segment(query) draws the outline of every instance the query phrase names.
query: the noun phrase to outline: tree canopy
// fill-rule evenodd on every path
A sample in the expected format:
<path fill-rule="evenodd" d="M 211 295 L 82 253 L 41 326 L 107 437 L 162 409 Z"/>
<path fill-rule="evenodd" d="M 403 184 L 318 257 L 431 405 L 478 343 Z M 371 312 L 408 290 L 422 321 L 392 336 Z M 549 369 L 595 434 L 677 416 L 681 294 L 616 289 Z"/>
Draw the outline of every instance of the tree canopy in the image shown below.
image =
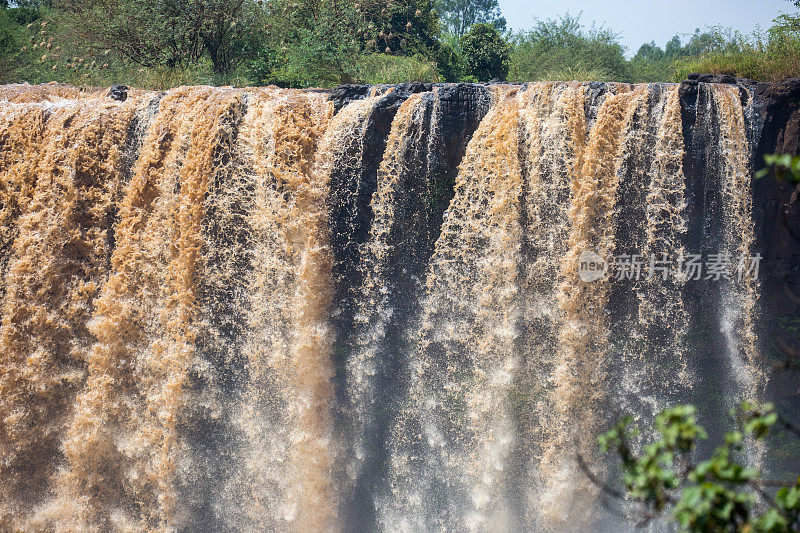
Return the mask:
<path fill-rule="evenodd" d="M 113 50 L 122 57 L 144 66 L 185 66 L 198 60 L 204 52 L 208 53 L 215 72 L 221 73 L 230 72 L 246 57 L 247 41 L 256 38 L 260 4 L 251 0 L 164 0 L 157 2 L 146 0 L 62 0 L 61 6 L 75 18 L 73 28 L 79 36 L 101 48 Z"/>
<path fill-rule="evenodd" d="M 504 80 L 507 76 L 509 68 L 509 46 L 494 27 L 485 23 L 480 23 L 472 26 L 461 40 L 461 46 L 466 73 L 481 81 L 496 79 Z"/>
<path fill-rule="evenodd" d="M 499 7 L 498 0 L 438 0 L 437 8 L 441 14 L 442 20 L 448 30 L 454 35 L 456 39 L 460 39 L 473 25 L 480 23 L 490 24 L 500 32 L 504 32 L 506 28 L 506 20 L 502 15 Z"/>
<path fill-rule="evenodd" d="M 646 42 L 629 61 L 617 33 L 606 27 L 586 24 L 567 13 L 557 19 L 537 20 L 529 30 L 507 32 L 497 0 L 160 0 L 0 0 L 1 81 L 43 82 L 55 80 L 78 84 L 124 83 L 135 86 L 161 88 L 176 84 L 274 84 L 286 87 L 333 86 L 342 83 L 376 83 L 410 81 L 465 81 L 506 77 L 514 81 L 573 80 L 639 82 L 680 81 L 690 72 L 725 73 L 766 82 L 800 75 L 800 16 L 782 14 L 769 29 L 748 36 L 720 28 L 708 28 L 685 37 L 676 36 L 666 43 Z M 483 30 L 464 40 L 476 23 L 491 27 L 494 33 Z"/>

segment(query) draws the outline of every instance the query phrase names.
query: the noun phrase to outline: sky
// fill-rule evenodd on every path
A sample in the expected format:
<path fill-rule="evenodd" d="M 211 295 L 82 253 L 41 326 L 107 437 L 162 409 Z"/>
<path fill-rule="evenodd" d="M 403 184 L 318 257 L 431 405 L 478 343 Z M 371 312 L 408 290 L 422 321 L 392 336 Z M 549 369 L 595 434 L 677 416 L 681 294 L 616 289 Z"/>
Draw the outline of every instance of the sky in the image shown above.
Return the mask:
<path fill-rule="evenodd" d="M 782 12 L 792 13 L 796 11 L 793 5 L 785 0 L 661 0 L 657 1 L 637 0 L 606 0 L 602 2 L 581 0 L 498 0 L 510 28 L 516 30 L 527 29 L 532 26 L 534 18 L 555 18 L 567 11 L 574 16 L 582 13 L 581 22 L 588 27 L 593 21 L 621 34 L 620 42 L 627 47 L 626 55 L 630 57 L 635 54 L 641 44 L 652 41 L 663 48 L 668 40 L 676 34 L 681 35 L 683 43 L 687 40 L 682 34 L 692 34 L 696 28 L 704 29 L 709 26 L 729 27 L 750 34 L 759 24 L 763 30 L 768 28 L 773 20 Z"/>

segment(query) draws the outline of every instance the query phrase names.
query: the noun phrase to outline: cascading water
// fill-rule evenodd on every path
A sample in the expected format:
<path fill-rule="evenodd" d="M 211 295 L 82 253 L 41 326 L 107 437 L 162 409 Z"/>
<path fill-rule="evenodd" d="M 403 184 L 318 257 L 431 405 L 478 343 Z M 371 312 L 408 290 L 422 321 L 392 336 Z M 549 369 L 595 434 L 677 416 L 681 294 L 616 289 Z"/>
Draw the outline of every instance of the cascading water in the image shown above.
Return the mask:
<path fill-rule="evenodd" d="M 600 493 L 578 468 L 576 452 L 601 473 L 594 437 L 627 409 L 646 419 L 677 400 L 724 407 L 741 396 L 758 399 L 766 392 L 755 311 L 760 287 L 752 276 L 694 280 L 682 275 L 646 275 L 651 261 L 671 262 L 675 268 L 692 252 L 748 258 L 757 252 L 749 169 L 753 154 L 753 100 L 737 86 L 703 85 L 687 97 L 677 85 L 570 84 L 357 87 L 345 98 L 312 91 L 183 87 L 161 94 L 133 91 L 123 103 L 96 92 L 57 86 L 0 86 L 0 455 L 0 530 L 237 531 L 420 531 L 619 530 L 622 520 L 603 511 Z M 603 258 L 641 256 L 643 275 L 583 279 L 581 269 L 586 251 Z"/>

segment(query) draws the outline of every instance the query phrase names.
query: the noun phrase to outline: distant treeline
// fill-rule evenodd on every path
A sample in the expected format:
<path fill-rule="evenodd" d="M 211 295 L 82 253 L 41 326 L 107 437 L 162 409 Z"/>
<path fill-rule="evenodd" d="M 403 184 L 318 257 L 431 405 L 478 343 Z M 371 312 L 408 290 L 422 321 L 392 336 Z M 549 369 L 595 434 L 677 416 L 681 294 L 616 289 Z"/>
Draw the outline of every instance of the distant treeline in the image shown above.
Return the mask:
<path fill-rule="evenodd" d="M 627 59 L 618 34 L 608 28 L 584 25 L 579 17 L 566 14 L 555 20 L 536 20 L 528 31 L 508 31 L 496 0 L 159 0 L 21 0 L 17 2 L 0 1 L 0 83 L 27 81 L 33 83 L 56 81 L 87 85 L 122 83 L 156 89 L 182 84 L 278 85 L 284 87 L 328 87 L 343 83 L 392 83 L 406 81 L 521 81 L 568 80 L 641 82 L 678 81 L 692 71 L 728 74 L 769 81 L 800 75 L 800 15 L 780 16 L 769 29 L 749 36 L 719 28 L 700 30 L 689 36 L 676 36 L 662 47 L 654 42 L 643 44 L 632 59 Z"/>

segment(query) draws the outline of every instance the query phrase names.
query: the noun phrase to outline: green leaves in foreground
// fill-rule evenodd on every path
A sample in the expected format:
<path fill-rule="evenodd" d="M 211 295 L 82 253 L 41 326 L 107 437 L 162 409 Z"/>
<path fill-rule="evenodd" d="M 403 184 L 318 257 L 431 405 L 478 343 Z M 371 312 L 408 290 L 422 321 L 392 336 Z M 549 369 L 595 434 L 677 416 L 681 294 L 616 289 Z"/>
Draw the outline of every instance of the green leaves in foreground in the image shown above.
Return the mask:
<path fill-rule="evenodd" d="M 765 177 L 769 174 L 770 169 L 774 169 L 778 178 L 783 179 L 788 176 L 794 184 L 800 182 L 800 156 L 792 156 L 788 154 L 768 154 L 763 157 L 766 164 L 765 168 L 756 173 L 756 178 L 759 179 Z"/>
<path fill-rule="evenodd" d="M 779 532 L 800 531 L 800 480 L 775 489 L 776 484 L 760 480 L 758 471 L 739 462 L 739 457 L 744 457 L 744 439 L 763 440 L 779 420 L 771 404 L 757 404 L 745 402 L 730 413 L 737 425 L 737 430 L 726 434 L 724 444 L 717 447 L 711 458 L 692 464 L 697 441 L 707 439 L 707 432 L 696 422 L 696 407 L 688 405 L 677 406 L 659 413 L 655 421 L 655 440 L 641 447 L 641 451 L 635 451 L 631 441 L 639 432 L 632 425 L 632 419 L 627 417 L 598 439 L 602 451 L 615 450 L 622 461 L 623 481 L 629 499 L 642 503 L 645 508 L 644 523 L 669 510 L 672 518 L 681 531 L 694 532 L 720 531 L 741 532 Z"/>

